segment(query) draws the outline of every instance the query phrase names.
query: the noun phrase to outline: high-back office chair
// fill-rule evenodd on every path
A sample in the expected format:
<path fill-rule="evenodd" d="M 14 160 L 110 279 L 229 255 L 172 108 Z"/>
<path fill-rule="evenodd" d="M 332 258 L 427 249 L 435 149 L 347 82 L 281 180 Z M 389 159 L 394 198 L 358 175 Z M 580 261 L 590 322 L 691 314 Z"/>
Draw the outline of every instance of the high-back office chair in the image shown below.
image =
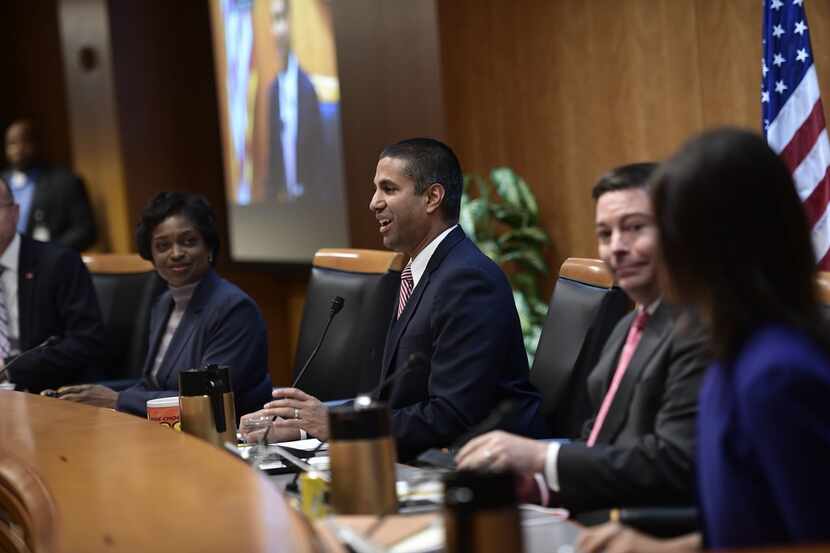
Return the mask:
<path fill-rule="evenodd" d="M 97 380 L 105 379 L 105 384 L 116 389 L 122 389 L 141 376 L 148 340 L 150 312 L 154 301 L 165 287 L 150 262 L 134 254 L 85 254 L 83 258 L 91 275 L 107 333 L 106 337 L 111 360 L 110 369 L 106 374 L 98 375 Z"/>
<path fill-rule="evenodd" d="M 57 550 L 57 520 L 55 503 L 46 486 L 34 470 L 8 452 L 0 449 L 0 551 L 19 553 L 46 553 Z"/>
<path fill-rule="evenodd" d="M 600 259 L 570 258 L 563 263 L 550 303 L 548 316 L 544 324 L 530 376 L 532 382 L 543 395 L 541 410 L 547 423 L 550 436 L 572 438 L 579 437 L 583 425 L 593 414 L 587 391 L 586 380 L 599 358 L 602 348 L 615 324 L 631 309 L 631 303 L 623 291 L 614 285 L 613 278 Z"/>
<path fill-rule="evenodd" d="M 351 249 L 321 249 L 315 254 L 308 287 L 295 362 L 294 379 L 307 360 L 319 339 L 329 315 L 332 297 L 340 296 L 345 300 L 344 307 L 332 323 L 327 336 L 315 359 L 302 377 L 298 387 L 323 401 L 351 398 L 360 393 L 370 391 L 378 384 L 385 340 L 399 285 L 405 257 L 393 252 Z"/>

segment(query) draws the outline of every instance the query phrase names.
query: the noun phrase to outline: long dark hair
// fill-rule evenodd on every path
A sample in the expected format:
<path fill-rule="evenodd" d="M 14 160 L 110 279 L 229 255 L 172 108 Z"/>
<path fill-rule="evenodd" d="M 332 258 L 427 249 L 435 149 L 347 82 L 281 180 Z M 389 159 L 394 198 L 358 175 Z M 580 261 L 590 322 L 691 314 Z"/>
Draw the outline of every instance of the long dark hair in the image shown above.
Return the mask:
<path fill-rule="evenodd" d="M 690 141 L 659 168 L 653 179 L 653 199 L 656 218 L 661 237 L 661 252 L 672 290 L 681 301 L 702 305 L 711 322 L 713 354 L 720 360 L 732 360 L 754 330 L 767 323 L 782 323 L 792 325 L 806 332 L 827 348 L 827 340 L 823 334 L 816 285 L 816 263 L 808 224 L 788 168 L 757 134 L 737 129 L 724 128 L 703 133 Z"/>

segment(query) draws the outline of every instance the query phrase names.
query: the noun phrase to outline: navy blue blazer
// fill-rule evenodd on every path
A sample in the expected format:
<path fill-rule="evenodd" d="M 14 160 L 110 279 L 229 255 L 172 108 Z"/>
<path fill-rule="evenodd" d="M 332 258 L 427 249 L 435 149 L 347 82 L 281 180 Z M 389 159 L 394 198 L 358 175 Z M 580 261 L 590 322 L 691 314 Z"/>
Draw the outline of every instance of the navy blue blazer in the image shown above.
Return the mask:
<path fill-rule="evenodd" d="M 116 409 L 146 417 L 146 400 L 177 395 L 179 370 L 202 367 L 211 363 L 231 366 L 231 379 L 238 417 L 261 408 L 271 397 L 272 384 L 267 369 L 267 341 L 265 324 L 254 301 L 237 287 L 210 270 L 199 283 L 163 358 L 157 377 L 159 387 L 154 386 L 149 378 L 162 336 L 173 307 L 173 301 L 169 290 L 160 296 L 151 314 L 149 346 L 144 368 L 144 376 L 141 382 L 119 393 Z"/>
<path fill-rule="evenodd" d="M 402 367 L 413 353 L 419 352 L 429 360 L 428 366 L 415 370 L 393 382 L 388 393 L 399 457 L 405 461 L 430 448 L 448 446 L 488 415 L 505 399 L 514 400 L 516 416 L 504 425 L 507 430 L 536 437 L 540 432 L 538 413 L 541 397 L 529 381 L 529 371 L 519 320 L 510 286 L 502 270 L 470 241 L 458 227 L 438 245 L 399 319 L 393 319 L 388 332 L 382 366 L 381 380 Z"/>
<path fill-rule="evenodd" d="M 22 357 L 9 368 L 10 380 L 23 389 L 35 392 L 68 384 L 88 381 L 105 362 L 106 345 L 103 339 L 105 333 L 97 297 L 88 271 L 77 252 L 61 245 L 38 242 L 26 237 L 21 237 L 18 271 L 18 311 L 20 350 L 25 351 L 35 347 L 51 336 L 61 337 L 54 345 L 41 351 L 32 352 Z"/>
<path fill-rule="evenodd" d="M 752 547 L 793 543 L 817 543 L 830 541 L 830 528 L 823 502 L 830 494 L 830 407 L 830 356 L 811 339 L 791 326 L 769 325 L 751 335 L 735 360 L 726 364 L 716 363 L 708 369 L 701 392 L 698 431 L 698 490 L 707 547 L 718 548 Z"/>

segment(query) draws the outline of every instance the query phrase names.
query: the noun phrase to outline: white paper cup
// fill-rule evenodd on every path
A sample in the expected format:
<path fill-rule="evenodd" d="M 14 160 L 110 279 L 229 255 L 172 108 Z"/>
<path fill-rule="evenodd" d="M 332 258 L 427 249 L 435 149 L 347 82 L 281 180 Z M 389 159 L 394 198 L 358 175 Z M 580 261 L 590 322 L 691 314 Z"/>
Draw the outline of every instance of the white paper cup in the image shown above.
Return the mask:
<path fill-rule="evenodd" d="M 146 403 L 147 416 L 148 420 L 179 431 L 181 430 L 180 417 L 179 396 L 168 397 L 149 400 Z"/>

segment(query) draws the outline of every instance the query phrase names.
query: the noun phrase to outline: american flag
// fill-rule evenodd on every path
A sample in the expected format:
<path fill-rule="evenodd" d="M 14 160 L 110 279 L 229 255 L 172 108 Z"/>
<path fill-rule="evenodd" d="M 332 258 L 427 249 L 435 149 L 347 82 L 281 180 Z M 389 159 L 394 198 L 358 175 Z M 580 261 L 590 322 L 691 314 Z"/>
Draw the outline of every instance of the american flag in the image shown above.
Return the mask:
<path fill-rule="evenodd" d="M 821 270 L 830 270 L 830 213 L 827 206 L 830 201 L 830 149 L 816 71 L 811 48 L 809 29 L 802 0 L 764 0 L 763 46 L 761 100 L 764 133 L 771 148 L 781 156 L 791 171 L 811 227 L 815 252 Z"/>

